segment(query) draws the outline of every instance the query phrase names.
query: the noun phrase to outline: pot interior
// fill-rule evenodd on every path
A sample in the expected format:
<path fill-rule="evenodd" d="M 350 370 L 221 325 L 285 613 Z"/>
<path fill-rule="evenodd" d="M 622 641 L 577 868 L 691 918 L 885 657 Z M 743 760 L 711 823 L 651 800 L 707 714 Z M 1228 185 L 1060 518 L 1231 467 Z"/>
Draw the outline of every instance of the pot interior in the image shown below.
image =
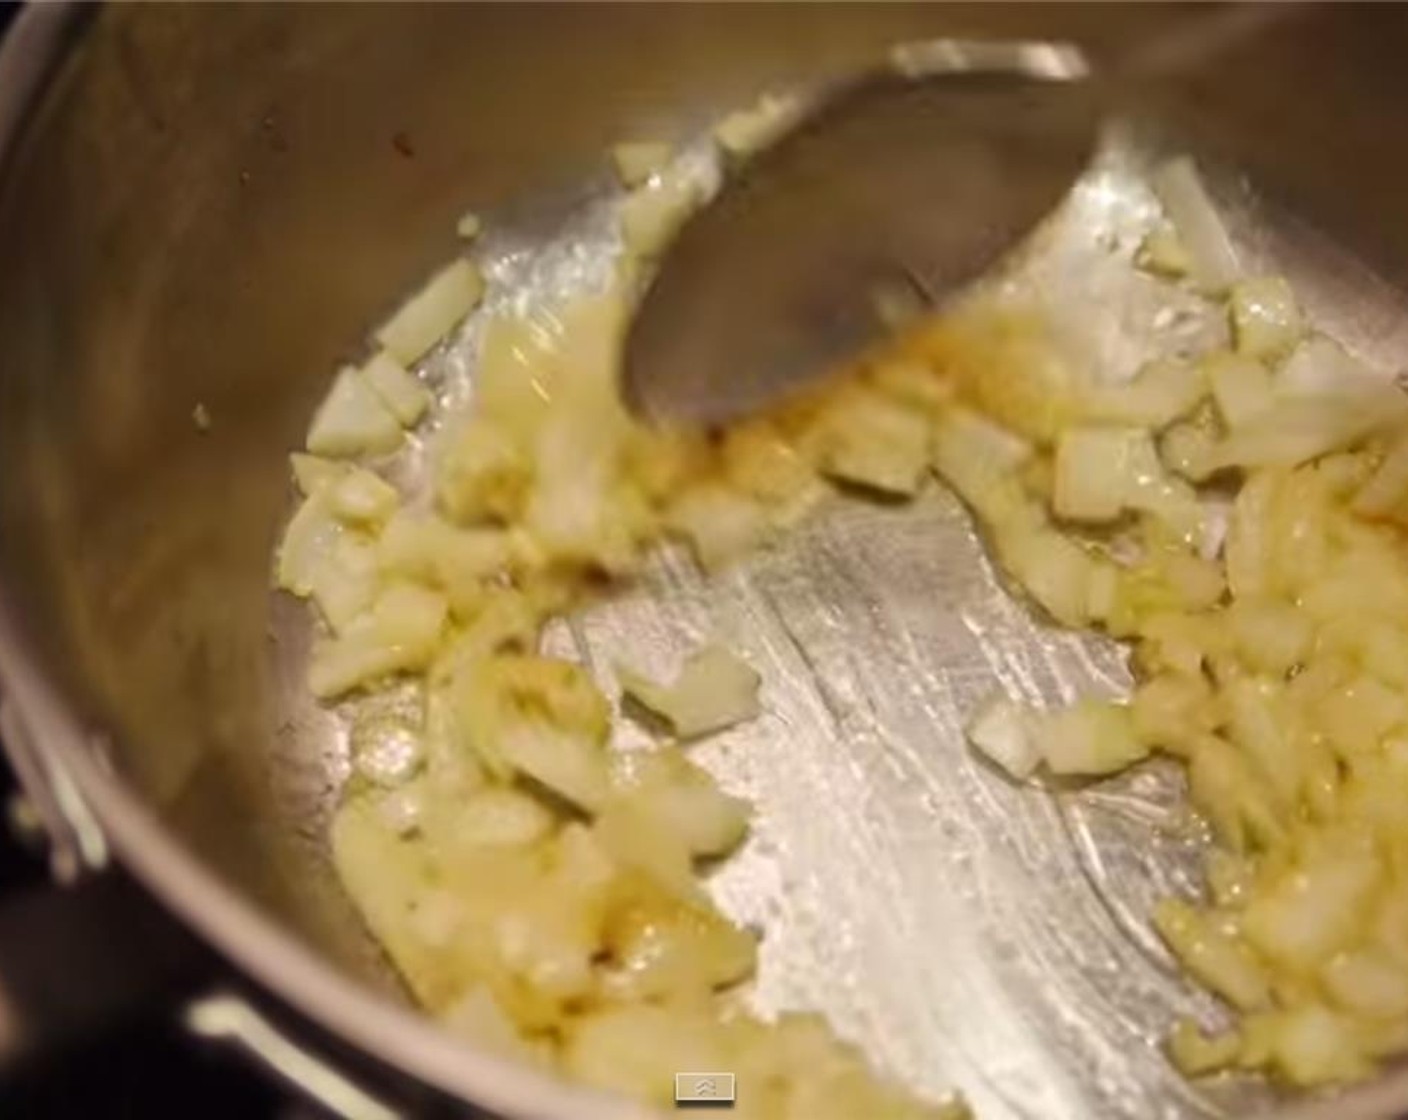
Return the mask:
<path fill-rule="evenodd" d="M 468 208 L 483 214 L 503 250 L 594 241 L 573 215 L 611 186 L 603 152 L 623 136 L 684 137 L 765 89 L 857 67 L 898 41 L 948 35 L 1063 37 L 1113 59 L 1191 16 L 1173 7 L 883 6 L 197 6 L 109 7 L 88 18 L 0 181 L 0 503 L 3 579 L 45 661 L 129 780 L 213 869 L 363 981 L 400 991 L 339 890 L 325 852 L 324 829 L 347 763 L 340 724 L 304 698 L 302 608 L 269 594 L 269 558 L 290 499 L 286 462 L 338 362 L 358 355 L 367 328 L 456 246 L 454 222 Z M 551 640 L 603 658 L 623 645 L 668 658 L 708 631 L 727 630 L 777 683 L 770 719 L 705 760 L 762 807 L 756 840 L 716 881 L 727 908 L 768 928 L 759 1000 L 769 1005 L 818 1007 L 917 1088 L 962 1087 L 982 1116 L 1189 1115 L 1266 1100 L 1255 1086 L 1190 1087 L 1165 1064 L 1156 1042 L 1173 1015 L 1208 1008 L 1180 979 L 1144 920 L 1153 898 L 1188 880 L 1190 853 L 1159 830 L 1176 782 L 1153 769 L 1091 793 L 1042 798 L 1006 786 L 966 754 L 960 718 L 1003 672 L 1050 699 L 1124 680 L 1114 649 L 1042 627 L 1000 589 L 957 502 L 935 494 L 914 511 L 842 507 L 733 578 L 706 584 L 664 564 L 657 589 L 597 609 Z M 1188 146 L 1225 169 L 1220 192 L 1249 261 L 1290 275 L 1314 319 L 1370 358 L 1395 366 L 1408 335 L 1399 281 L 1408 269 L 1402 163 L 1391 128 L 1408 105 L 1401 65 L 1408 13 L 1387 9 L 1311 14 L 1286 23 L 1209 70 L 1151 89 L 1106 169 L 1088 181 L 1042 275 L 1078 303 L 1101 274 L 1081 248 L 1096 232 L 1119 234 L 1149 206 L 1133 176 L 1150 147 Z M 1140 324 L 1088 318 L 1122 361 Z M 1154 313 L 1120 285 L 1107 293 L 1124 315 Z"/>

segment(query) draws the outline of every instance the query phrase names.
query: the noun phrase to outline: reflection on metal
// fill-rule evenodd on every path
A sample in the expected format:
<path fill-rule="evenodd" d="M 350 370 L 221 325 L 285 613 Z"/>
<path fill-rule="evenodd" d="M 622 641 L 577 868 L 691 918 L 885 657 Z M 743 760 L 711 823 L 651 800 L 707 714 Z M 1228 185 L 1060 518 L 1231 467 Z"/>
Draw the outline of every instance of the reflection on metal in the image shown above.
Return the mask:
<path fill-rule="evenodd" d="M 11 764 L 30 810 L 37 817 L 48 840 L 51 873 L 59 883 L 69 884 L 88 871 L 104 867 L 110 858 L 105 835 L 62 764 L 56 757 L 39 749 L 25 726 L 14 703 L 0 698 L 0 744 Z"/>
<path fill-rule="evenodd" d="M 186 1008 L 185 1023 L 192 1032 L 203 1037 L 233 1043 L 266 1068 L 342 1120 L 396 1120 L 400 1114 L 363 1090 L 336 1069 L 295 1042 L 268 1018 L 238 996 L 218 993 L 194 1001 Z"/>
<path fill-rule="evenodd" d="M 918 78 L 934 74 L 975 71 L 1003 71 L 1026 74 L 1048 80 L 1075 80 L 1089 76 L 1091 67 L 1083 52 L 1075 44 L 1058 42 L 1027 42 L 933 39 L 898 44 L 889 53 L 889 61 L 894 70 L 905 77 Z"/>

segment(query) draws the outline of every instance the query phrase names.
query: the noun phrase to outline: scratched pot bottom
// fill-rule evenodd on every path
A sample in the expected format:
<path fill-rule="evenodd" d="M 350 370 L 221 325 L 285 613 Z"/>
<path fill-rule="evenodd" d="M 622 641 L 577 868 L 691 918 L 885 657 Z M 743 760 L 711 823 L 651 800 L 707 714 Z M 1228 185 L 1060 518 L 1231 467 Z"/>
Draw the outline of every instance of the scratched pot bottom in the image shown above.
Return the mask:
<path fill-rule="evenodd" d="M 1180 1014 L 1217 1024 L 1217 1005 L 1185 981 L 1147 923 L 1158 897 L 1196 890 L 1201 834 L 1183 807 L 1178 767 L 1157 760 L 1117 779 L 1091 786 L 1015 785 L 969 752 L 961 730 L 974 707 L 995 690 L 1051 707 L 1084 693 L 1119 695 L 1130 681 L 1119 645 L 1049 626 L 1003 587 L 958 500 L 936 486 L 913 504 L 897 508 L 838 498 L 775 548 L 707 580 L 676 552 L 658 556 L 640 585 L 548 630 L 546 651 L 583 660 L 609 685 L 611 663 L 671 664 L 707 637 L 723 639 L 762 673 L 764 717 L 692 748 L 728 789 L 757 806 L 751 840 L 713 875 L 710 885 L 729 914 L 764 930 L 761 966 L 750 997 L 761 1010 L 815 1009 L 916 1090 L 938 1095 L 956 1086 L 984 1118 L 1189 1117 L 1265 1107 L 1273 1095 L 1255 1082 L 1187 1083 L 1162 1056 L 1161 1037 Z M 1133 147 L 1115 142 L 1009 283 L 1046 302 L 1069 343 L 1112 376 L 1129 376 L 1145 359 L 1203 345 L 1224 327 L 1208 306 L 1132 269 L 1131 257 L 1155 210 Z M 449 415 L 469 397 L 484 314 L 564 298 L 600 285 L 617 250 L 607 191 L 537 224 L 521 220 L 486 236 L 481 250 L 492 293 L 483 311 L 426 369 Z M 1252 265 L 1287 272 L 1318 322 L 1373 359 L 1405 344 L 1400 298 L 1296 227 L 1278 228 L 1240 195 L 1223 198 Z M 307 616 L 283 603 L 276 610 L 276 667 L 295 790 L 313 826 L 324 823 L 347 765 L 344 726 L 337 713 L 319 710 L 303 690 Z M 435 426 L 400 464 L 404 482 L 419 479 Z M 623 746 L 646 733 L 625 719 L 616 730 Z"/>

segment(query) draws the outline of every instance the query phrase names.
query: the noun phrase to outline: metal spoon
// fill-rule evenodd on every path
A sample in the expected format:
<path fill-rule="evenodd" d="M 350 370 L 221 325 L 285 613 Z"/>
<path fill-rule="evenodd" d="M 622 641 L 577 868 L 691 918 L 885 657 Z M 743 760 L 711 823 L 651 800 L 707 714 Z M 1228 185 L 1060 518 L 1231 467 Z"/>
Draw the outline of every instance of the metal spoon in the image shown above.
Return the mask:
<path fill-rule="evenodd" d="M 696 424 L 717 423 L 756 408 L 832 371 L 889 330 L 896 295 L 922 306 L 939 306 L 1016 247 L 1060 204 L 1090 162 L 1116 82 L 1088 80 L 1089 67 L 1077 47 L 1061 43 L 937 41 L 896 50 L 888 68 L 833 88 L 788 132 L 740 166 L 713 200 L 689 219 L 667 249 L 629 327 L 625 353 L 625 391 L 634 408 L 649 419 Z M 1278 5 L 1230 9 L 1154 45 L 1121 69 L 1120 79 L 1178 72 L 1264 25 Z"/>

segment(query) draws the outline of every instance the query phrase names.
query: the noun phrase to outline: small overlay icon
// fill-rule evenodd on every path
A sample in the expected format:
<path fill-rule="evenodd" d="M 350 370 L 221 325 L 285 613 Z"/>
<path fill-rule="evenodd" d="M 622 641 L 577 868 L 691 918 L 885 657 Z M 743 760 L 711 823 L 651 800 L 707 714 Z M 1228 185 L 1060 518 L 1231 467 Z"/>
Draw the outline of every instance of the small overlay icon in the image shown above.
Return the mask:
<path fill-rule="evenodd" d="M 677 1108 L 732 1108 L 736 1099 L 736 1081 L 734 1073 L 716 1072 L 675 1073 L 675 1100 Z"/>

